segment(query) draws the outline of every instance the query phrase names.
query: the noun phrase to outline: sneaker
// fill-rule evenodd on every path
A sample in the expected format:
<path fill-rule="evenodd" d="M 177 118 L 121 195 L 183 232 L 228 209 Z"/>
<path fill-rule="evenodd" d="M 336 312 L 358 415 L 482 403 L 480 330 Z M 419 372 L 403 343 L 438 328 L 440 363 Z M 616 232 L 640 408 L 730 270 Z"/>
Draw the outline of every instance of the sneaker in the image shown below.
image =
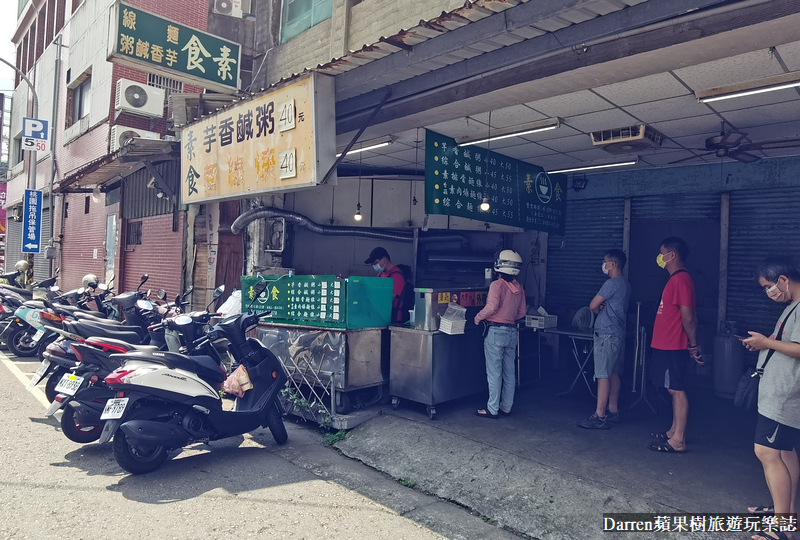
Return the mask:
<path fill-rule="evenodd" d="M 606 416 L 606 421 L 610 423 L 619 424 L 622 422 L 620 415 L 620 411 L 613 412 L 609 411 L 607 411 Z"/>
<path fill-rule="evenodd" d="M 607 417 L 601 418 L 595 413 L 594 413 L 586 419 L 578 422 L 578 426 L 588 429 L 608 429 L 611 427 L 607 421 Z"/>

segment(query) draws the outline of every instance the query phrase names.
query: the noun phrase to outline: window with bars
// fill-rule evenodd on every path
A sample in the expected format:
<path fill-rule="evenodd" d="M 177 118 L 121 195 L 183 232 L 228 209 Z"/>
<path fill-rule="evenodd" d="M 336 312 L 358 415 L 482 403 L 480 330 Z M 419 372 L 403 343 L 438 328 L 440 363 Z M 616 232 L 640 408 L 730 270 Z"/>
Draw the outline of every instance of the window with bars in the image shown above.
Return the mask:
<path fill-rule="evenodd" d="M 167 105 L 168 119 L 172 114 L 170 95 L 173 93 L 183 93 L 183 82 L 159 75 L 153 74 L 152 73 L 148 75 L 148 85 L 165 90 L 165 97 Z"/>
<path fill-rule="evenodd" d="M 126 245 L 142 245 L 142 220 L 137 222 L 128 222 L 126 236 Z"/>

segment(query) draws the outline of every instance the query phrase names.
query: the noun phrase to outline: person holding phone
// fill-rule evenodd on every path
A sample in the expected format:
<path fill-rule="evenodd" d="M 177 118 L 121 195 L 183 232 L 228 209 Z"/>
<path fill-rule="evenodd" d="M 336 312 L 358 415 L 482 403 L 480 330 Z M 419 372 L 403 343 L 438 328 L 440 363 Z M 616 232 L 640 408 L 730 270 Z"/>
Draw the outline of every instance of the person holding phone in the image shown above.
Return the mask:
<path fill-rule="evenodd" d="M 800 445 L 800 308 L 800 271 L 790 259 L 783 257 L 769 257 L 757 270 L 755 277 L 756 281 L 770 299 L 787 305 L 777 322 L 773 333 L 768 337 L 753 331 L 748 332 L 749 336 L 741 341 L 749 351 L 759 351 L 757 370 L 761 377 L 758 389 L 758 415 L 755 435 L 754 450 L 763 467 L 766 481 L 772 499 L 773 507 L 750 507 L 749 511 L 756 514 L 785 513 L 795 513 L 797 488 L 800 477 L 800 464 L 796 450 Z M 784 540 L 791 537 L 781 533 L 763 533 L 753 536 L 753 540 Z"/>

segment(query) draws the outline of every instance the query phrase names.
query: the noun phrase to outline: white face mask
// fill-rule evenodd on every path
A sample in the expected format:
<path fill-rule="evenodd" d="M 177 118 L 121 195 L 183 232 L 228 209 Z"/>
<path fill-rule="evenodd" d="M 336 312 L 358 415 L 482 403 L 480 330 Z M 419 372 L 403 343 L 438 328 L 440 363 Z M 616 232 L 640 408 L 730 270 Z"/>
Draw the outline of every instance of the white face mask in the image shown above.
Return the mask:
<path fill-rule="evenodd" d="M 608 266 L 607 268 L 607 263 L 604 262 L 602 266 L 602 272 L 606 275 L 608 275 L 609 271 Z"/>
<path fill-rule="evenodd" d="M 373 266 L 374 271 L 378 272 L 382 272 L 383 270 L 379 263 L 374 263 Z"/>

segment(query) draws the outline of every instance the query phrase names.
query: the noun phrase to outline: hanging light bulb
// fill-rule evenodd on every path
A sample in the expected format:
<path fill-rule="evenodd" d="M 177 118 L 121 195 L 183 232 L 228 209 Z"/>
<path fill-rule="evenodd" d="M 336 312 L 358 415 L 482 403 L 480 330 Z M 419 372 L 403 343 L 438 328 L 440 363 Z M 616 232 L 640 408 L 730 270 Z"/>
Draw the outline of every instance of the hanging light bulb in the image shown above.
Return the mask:
<path fill-rule="evenodd" d="M 480 211 L 484 212 L 488 212 L 490 209 L 490 205 L 488 195 L 484 194 L 482 201 L 479 207 Z"/>
<path fill-rule="evenodd" d="M 357 204 L 357 210 L 354 216 L 354 219 L 357 221 L 361 221 L 363 216 L 362 217 L 361 210 L 361 205 L 359 204 Z"/>

